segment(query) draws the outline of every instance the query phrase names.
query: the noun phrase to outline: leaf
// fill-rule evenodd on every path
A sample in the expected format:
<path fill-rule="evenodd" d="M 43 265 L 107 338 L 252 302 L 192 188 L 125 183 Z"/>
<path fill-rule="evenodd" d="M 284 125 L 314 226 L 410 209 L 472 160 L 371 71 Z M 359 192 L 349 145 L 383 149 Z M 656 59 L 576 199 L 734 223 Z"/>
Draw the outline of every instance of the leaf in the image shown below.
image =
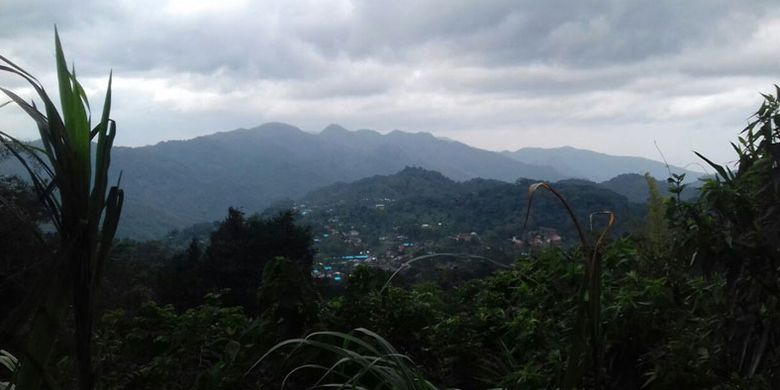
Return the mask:
<path fill-rule="evenodd" d="M 12 373 L 16 371 L 18 364 L 18 359 L 11 354 L 5 350 L 0 350 L 0 365 L 4 366 Z"/>
<path fill-rule="evenodd" d="M 100 124 L 94 129 L 98 140 L 94 182 L 91 149 L 92 130 L 89 104 L 85 90 L 76 77 L 75 68 L 72 72 L 68 70 L 58 33 L 55 27 L 55 53 L 61 109 L 61 114 L 37 79 L 9 60 L 0 55 L 0 70 L 19 76 L 30 84 L 43 102 L 43 113 L 32 103 L 28 103 L 6 88 L 0 90 L 27 113 L 37 124 L 44 149 L 29 147 L 0 131 L 0 143 L 10 151 L 29 173 L 35 189 L 49 212 L 60 239 L 58 255 L 47 264 L 36 284 L 41 293 L 31 294 L 4 325 L 17 327 L 26 322 L 29 339 L 26 345 L 19 383 L 20 388 L 39 389 L 44 386 L 57 388 L 46 367 L 52 349 L 61 333 L 61 323 L 68 306 L 73 307 L 76 335 L 75 340 L 80 388 L 92 388 L 91 344 L 95 287 L 100 277 L 101 266 L 108 254 L 119 223 L 124 196 L 118 185 L 106 192 L 110 153 L 116 131 L 115 123 L 109 117 L 111 105 L 111 75 Z M 31 161 L 40 165 L 50 180 L 43 179 L 31 165 Z"/>
<path fill-rule="evenodd" d="M 698 157 L 702 159 L 718 172 L 719 175 L 726 181 L 730 183 L 732 179 L 732 178 L 727 172 L 721 165 L 716 164 L 699 153 L 694 151 L 694 152 Z"/>

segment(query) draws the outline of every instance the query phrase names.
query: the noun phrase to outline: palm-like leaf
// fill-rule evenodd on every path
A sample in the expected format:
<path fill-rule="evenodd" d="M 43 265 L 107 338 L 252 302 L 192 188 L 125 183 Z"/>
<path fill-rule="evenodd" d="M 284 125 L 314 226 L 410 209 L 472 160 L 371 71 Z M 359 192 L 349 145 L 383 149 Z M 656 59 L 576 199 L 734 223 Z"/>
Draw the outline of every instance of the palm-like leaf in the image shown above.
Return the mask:
<path fill-rule="evenodd" d="M 74 69 L 69 72 L 58 34 L 55 28 L 55 51 L 61 109 L 59 111 L 37 79 L 7 58 L 0 56 L 0 70 L 20 77 L 30 84 L 43 104 L 43 113 L 32 103 L 28 103 L 5 87 L 0 90 L 34 120 L 37 125 L 43 148 L 36 148 L 18 141 L 6 133 L 0 133 L 0 143 L 8 148 L 27 171 L 58 233 L 59 245 L 37 289 L 4 325 L 4 332 L 23 332 L 26 339 L 19 381 L 19 387 L 34 389 L 53 385 L 45 379 L 61 321 L 69 304 L 73 306 L 76 332 L 75 342 L 79 368 L 79 382 L 82 389 L 93 389 L 90 349 L 91 342 L 94 294 L 100 275 L 101 266 L 107 256 L 117 228 L 123 202 L 123 192 L 117 185 L 109 189 L 107 184 L 111 149 L 116 131 L 115 122 L 110 119 L 111 97 L 111 76 L 109 81 L 100 122 L 92 129 L 90 107 L 84 89 L 78 81 Z M 42 173 L 38 173 L 29 162 L 41 167 Z M 92 149 L 95 145 L 94 163 Z"/>

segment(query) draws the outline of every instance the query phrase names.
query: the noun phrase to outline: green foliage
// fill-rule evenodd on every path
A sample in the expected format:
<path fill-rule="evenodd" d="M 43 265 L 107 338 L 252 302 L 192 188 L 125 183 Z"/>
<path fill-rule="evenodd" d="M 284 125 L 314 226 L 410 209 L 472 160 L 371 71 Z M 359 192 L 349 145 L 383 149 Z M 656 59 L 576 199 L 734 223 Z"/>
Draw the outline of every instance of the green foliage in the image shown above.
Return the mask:
<path fill-rule="evenodd" d="M 269 356 L 284 348 L 295 347 L 294 353 L 303 348 L 314 348 L 330 356 L 330 362 L 325 364 L 302 364 L 290 370 L 281 384 L 281 388 L 284 388 L 288 380 L 300 371 L 311 370 L 322 374 L 318 380 L 309 386 L 312 388 L 333 388 L 362 389 L 366 388 L 394 390 L 421 390 L 425 389 L 436 390 L 434 386 L 416 372 L 413 361 L 408 357 L 396 351 L 392 345 L 375 333 L 363 328 L 358 328 L 349 334 L 337 332 L 316 332 L 308 335 L 304 338 L 287 340 L 276 345 L 257 361 L 256 366 Z"/>
<path fill-rule="evenodd" d="M 490 257 L 499 259 L 514 250 L 511 238 L 522 234 L 524 212 L 528 197 L 528 187 L 535 182 L 521 178 L 514 183 L 482 179 L 474 179 L 463 182 L 455 182 L 435 172 L 417 168 L 407 168 L 397 174 L 367 178 L 348 184 L 338 184 L 313 192 L 301 200 L 311 211 L 301 218 L 301 222 L 312 225 L 315 233 L 324 232 L 326 226 L 338 228 L 340 222 L 344 226 L 339 230 L 350 231 L 351 227 L 360 232 L 360 237 L 367 241 L 383 236 L 394 239 L 400 233 L 415 241 L 434 242 L 447 252 L 454 245 L 451 237 L 460 233 L 477 232 L 485 242 L 477 248 L 499 248 Z M 642 220 L 644 206 L 631 203 L 623 197 L 594 183 L 566 180 L 555 184 L 556 189 L 569 200 L 576 216 L 584 222 L 593 211 L 609 209 L 621 215 L 621 221 L 615 228 L 617 233 L 630 231 L 632 220 Z M 535 202 L 534 211 L 528 221 L 528 229 L 547 227 L 556 228 L 566 243 L 575 243 L 578 234 L 571 225 L 568 215 L 555 200 L 542 197 Z M 325 255 L 342 255 L 347 248 L 333 245 L 324 238 L 318 247 Z M 380 245 L 373 243 L 365 248 L 373 250 Z M 420 224 L 430 224 L 430 228 L 422 228 Z M 377 208 L 376 204 L 384 204 L 384 208 Z M 331 222 L 335 216 L 339 222 Z"/>
<path fill-rule="evenodd" d="M 662 257 L 667 254 L 671 242 L 671 238 L 668 221 L 666 220 L 667 210 L 665 199 L 660 193 L 657 185 L 657 181 L 649 175 L 645 175 L 649 195 L 647 201 L 648 209 L 645 223 L 644 234 L 651 251 L 658 257 Z"/>
<path fill-rule="evenodd" d="M 38 389 L 48 382 L 46 372 L 52 362 L 53 349 L 68 305 L 72 306 L 75 323 L 75 352 L 77 356 L 80 388 L 86 390 L 94 388 L 91 357 L 92 322 L 95 294 L 101 275 L 101 269 L 110 249 L 118 223 L 123 201 L 123 191 L 116 186 L 108 188 L 108 173 L 111 149 L 116 132 L 115 122 L 110 119 L 111 99 L 111 80 L 110 76 L 100 121 L 92 128 L 90 106 L 83 88 L 77 80 L 75 70 L 68 70 L 58 34 L 55 29 L 55 48 L 61 112 L 56 107 L 37 79 L 5 57 L 0 56 L 0 70 L 18 76 L 30 85 L 43 103 L 43 113 L 32 103 L 28 103 L 7 88 L 0 89 L 37 124 L 43 148 L 36 148 L 20 142 L 4 132 L 0 132 L 0 140 L 25 168 L 58 234 L 59 246 L 51 260 L 46 264 L 34 293 L 25 301 L 4 325 L 6 331 L 23 332 L 27 342 L 24 348 L 22 369 L 19 375 L 19 387 L 27 389 Z"/>
<path fill-rule="evenodd" d="M 6 177 L 0 175 L 0 249 L 0 295 L 3 301 L 11 304 L 0 304 L 0 318 L 4 319 L 10 316 L 15 307 L 14 303 L 21 303 L 31 291 L 31 286 L 40 274 L 40 265 L 49 259 L 50 254 L 47 250 L 48 241 L 44 234 L 36 224 L 45 221 L 45 213 L 31 186 L 20 178 L 15 176 Z M 5 345 L 11 342 L 0 334 L 0 343 Z M 31 222 L 22 224 L 20 221 Z"/>
<path fill-rule="evenodd" d="M 593 244 L 583 230 L 575 214 L 568 201 L 560 193 L 547 183 L 536 183 L 529 187 L 528 203 L 526 215 L 526 223 L 529 218 L 534 194 L 540 189 L 544 189 L 550 192 L 561 202 L 577 232 L 585 263 L 583 280 L 578 293 L 577 319 L 573 330 L 574 334 L 563 379 L 560 386 L 564 389 L 570 389 L 576 387 L 580 382 L 587 363 L 593 366 L 594 385 L 596 389 L 601 388 L 603 349 L 602 339 L 603 335 L 601 298 L 602 292 L 602 247 L 605 239 L 615 222 L 615 214 L 610 211 L 598 211 L 590 215 L 591 229 L 593 229 L 593 217 L 600 214 L 608 215 L 609 219 L 606 227 Z M 592 350 L 589 359 L 585 353 L 586 344 Z"/>
<path fill-rule="evenodd" d="M 231 389 L 241 383 L 242 373 L 248 367 L 241 364 L 247 360 L 247 352 L 252 351 L 260 336 L 256 329 L 258 325 L 244 315 L 240 308 L 222 306 L 219 293 L 206 296 L 206 303 L 178 315 L 171 306 L 160 306 L 152 302 L 144 303 L 135 315 L 129 315 L 121 310 L 106 313 L 102 321 L 101 330 L 97 336 L 97 354 L 101 359 L 97 368 L 100 388 L 123 389 L 158 388 L 163 384 L 168 389 Z"/>
<path fill-rule="evenodd" d="M 263 271 L 263 281 L 258 291 L 258 301 L 262 311 L 260 319 L 276 330 L 270 329 L 278 340 L 299 336 L 312 327 L 315 322 L 318 308 L 318 296 L 311 283 L 310 274 L 291 261 L 283 257 L 276 257 L 267 264 Z"/>
<path fill-rule="evenodd" d="M 422 352 L 426 343 L 427 329 L 442 318 L 440 309 L 441 297 L 434 291 L 409 290 L 391 287 L 384 290 L 373 289 L 365 293 L 359 291 L 360 287 L 354 288 L 350 284 L 344 297 L 334 298 L 324 309 L 322 315 L 329 328 L 346 331 L 355 326 L 360 327 L 368 327 L 383 335 L 398 344 L 402 352 L 417 355 Z M 421 360 L 425 360 L 427 356 L 418 356 Z"/>
<path fill-rule="evenodd" d="M 739 144 L 732 144 L 739 159 L 736 171 L 727 166 L 719 165 L 699 155 L 719 173 L 716 178 L 707 181 L 702 189 L 700 199 L 694 203 L 686 203 L 674 198 L 670 212 L 670 220 L 675 230 L 677 256 L 690 262 L 706 273 L 721 275 L 726 279 L 725 295 L 728 303 L 718 323 L 722 328 L 719 358 L 722 366 L 735 368 L 740 378 L 762 378 L 772 383 L 780 381 L 775 369 L 780 363 L 780 354 L 777 347 L 780 337 L 780 268 L 780 208 L 780 110 L 778 103 L 780 88 L 776 88 L 777 95 L 764 95 L 765 100 L 739 138 Z"/>
<path fill-rule="evenodd" d="M 515 389 L 556 387 L 562 379 L 578 322 L 579 293 L 586 265 L 579 250 L 550 249 L 519 260 L 512 269 L 445 290 L 429 283 L 409 288 L 383 287 L 389 275 L 379 270 L 359 266 L 343 294 L 324 303 L 319 324 L 312 327 L 331 329 L 345 333 L 355 326 L 372 328 L 397 351 L 417 363 L 413 370 L 441 387 L 482 388 L 493 386 Z M 602 249 L 602 311 L 603 385 L 607 388 L 710 388 L 721 383 L 735 388 L 748 379 L 722 367 L 720 357 L 723 347 L 721 314 L 727 309 L 724 278 L 691 277 L 678 283 L 666 276 L 666 270 L 643 266 L 653 259 L 635 240 L 623 238 Z M 134 364 L 101 372 L 112 373 L 147 372 L 146 383 L 184 384 L 195 387 L 194 377 L 227 364 L 227 354 L 218 355 L 225 343 L 212 347 L 211 339 L 219 339 L 235 311 L 212 301 L 179 315 L 171 308 L 150 310 L 146 305 L 130 319 L 134 332 L 122 331 L 128 326 L 106 320 L 97 345 L 113 345 L 118 341 L 133 340 L 107 356 L 109 362 Z M 308 364 L 320 367 L 298 370 L 286 380 L 290 389 L 314 385 L 342 355 L 322 349 L 326 346 L 291 343 L 267 356 L 246 378 L 241 375 L 266 351 L 280 341 L 277 324 L 283 312 L 274 302 L 293 290 L 283 286 L 296 278 L 290 263 L 279 259 L 267 267 L 264 278 L 279 274 L 281 281 L 267 281 L 268 313 L 261 313 L 259 322 L 242 316 L 235 340 L 242 346 L 229 371 L 222 371 L 215 377 L 252 388 L 277 387 L 294 368 Z M 344 345 L 339 337 L 315 336 L 313 340 L 365 356 L 375 356 L 353 344 Z M 344 362 L 344 376 L 332 375 L 329 380 L 342 383 L 361 371 L 360 365 Z M 154 340 L 169 340 L 172 334 L 183 343 L 169 350 L 157 350 Z M 198 365 L 189 360 L 203 350 L 212 351 L 214 358 Z M 296 298 L 287 301 L 293 314 L 312 309 Z M 584 388 L 594 388 L 594 375 L 587 373 L 579 385 Z M 144 338 L 132 339 L 132 333 L 143 332 Z M 100 354 L 112 351 L 101 346 Z M 218 313 L 210 316 L 189 313 Z M 192 320 L 199 326 L 184 325 Z"/>
<path fill-rule="evenodd" d="M 297 226 L 294 222 L 294 215 L 289 211 L 266 220 L 256 215 L 246 219 L 241 211 L 231 208 L 227 217 L 211 236 L 209 245 L 206 249 L 201 272 L 210 289 L 229 289 L 232 302 L 254 312 L 257 307 L 256 300 L 256 292 L 262 278 L 263 269 L 273 258 L 280 256 L 288 258 L 303 272 L 308 272 L 311 266 L 313 255 L 311 247 L 311 234 L 308 228 Z"/>
<path fill-rule="evenodd" d="M 130 240 L 122 240 L 115 243 L 110 256 L 107 260 L 104 269 L 100 292 L 100 298 L 97 303 L 97 310 L 101 312 L 109 310 L 124 309 L 132 311 L 151 299 L 159 297 L 162 287 L 174 287 L 185 290 L 187 281 L 183 274 L 176 280 L 182 283 L 172 283 L 169 279 L 163 283 L 157 281 L 166 262 L 173 254 L 173 250 L 156 241 L 138 242 Z"/>
<path fill-rule="evenodd" d="M 445 291 L 430 285 L 419 285 L 412 289 L 389 288 L 380 294 L 382 275 L 371 277 L 369 269 L 359 268 L 343 296 L 331 300 L 322 312 L 328 329 L 342 329 L 352 324 L 372 327 L 403 353 L 411 357 L 430 380 L 445 387 L 464 388 L 480 388 L 498 386 L 515 389 L 557 387 L 565 375 L 566 360 L 581 324 L 578 318 L 579 296 L 586 264 L 579 260 L 582 253 L 552 249 L 519 260 L 512 269 Z M 688 384 L 687 388 L 700 388 L 724 381 L 717 370 L 706 370 L 717 362 L 715 354 L 703 358 L 701 347 L 712 349 L 718 337 L 718 329 L 712 322 L 723 307 L 723 283 L 719 280 L 691 279 L 681 286 L 672 286 L 661 270 L 641 266 L 651 259 L 633 240 L 619 240 L 603 249 L 602 310 L 603 385 L 608 388 L 638 388 L 646 383 L 651 388 L 670 388 L 675 382 Z M 594 387 L 595 376 L 589 370 L 579 385 L 586 388 Z M 692 375 L 683 367 L 691 367 L 687 360 L 696 361 L 701 370 Z"/>

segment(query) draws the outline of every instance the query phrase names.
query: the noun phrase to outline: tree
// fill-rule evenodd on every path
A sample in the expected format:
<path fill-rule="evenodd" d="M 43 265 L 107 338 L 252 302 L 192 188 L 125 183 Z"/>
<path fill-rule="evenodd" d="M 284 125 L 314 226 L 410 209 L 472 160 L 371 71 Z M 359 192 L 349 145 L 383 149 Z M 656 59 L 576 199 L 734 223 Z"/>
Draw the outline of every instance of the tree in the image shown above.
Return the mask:
<path fill-rule="evenodd" d="M 193 237 L 186 249 L 175 255 L 163 266 L 158 275 L 155 290 L 159 303 L 172 304 L 178 309 L 182 310 L 192 308 L 202 303 L 203 297 L 208 293 L 208 287 L 203 279 L 209 276 L 204 272 L 203 253 L 199 240 Z"/>
<path fill-rule="evenodd" d="M 263 272 L 263 281 L 257 294 L 260 307 L 262 311 L 261 318 L 270 328 L 276 340 L 302 336 L 317 320 L 318 298 L 312 284 L 310 273 L 301 269 L 298 265 L 283 257 L 275 257 L 265 265 Z"/>
<path fill-rule="evenodd" d="M 258 216 L 253 216 L 247 219 L 241 211 L 230 207 L 226 218 L 212 235 L 204 256 L 203 279 L 208 281 L 210 289 L 231 289 L 232 303 L 245 307 L 249 312 L 257 310 L 256 293 L 262 279 L 263 269 L 270 260 L 278 256 L 287 258 L 303 272 L 309 273 L 313 259 L 312 238 L 310 229 L 296 226 L 292 212 L 288 211 L 270 219 L 264 219 Z"/>

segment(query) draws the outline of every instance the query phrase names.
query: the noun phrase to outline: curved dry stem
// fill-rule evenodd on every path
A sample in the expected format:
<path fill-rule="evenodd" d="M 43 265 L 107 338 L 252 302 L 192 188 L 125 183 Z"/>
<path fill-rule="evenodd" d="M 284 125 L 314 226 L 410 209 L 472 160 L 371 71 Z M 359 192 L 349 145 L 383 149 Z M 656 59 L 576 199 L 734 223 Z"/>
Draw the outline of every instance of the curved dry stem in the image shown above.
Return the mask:
<path fill-rule="evenodd" d="M 536 192 L 540 189 L 544 189 L 550 192 L 559 200 L 566 210 L 574 226 L 581 244 L 582 249 L 587 253 L 591 253 L 590 243 L 585 234 L 577 218 L 572 209 L 564 197 L 548 183 L 544 182 L 539 182 L 529 186 L 528 203 L 527 201 L 526 215 L 524 220 L 522 232 L 525 233 L 530 215 L 533 199 Z"/>

